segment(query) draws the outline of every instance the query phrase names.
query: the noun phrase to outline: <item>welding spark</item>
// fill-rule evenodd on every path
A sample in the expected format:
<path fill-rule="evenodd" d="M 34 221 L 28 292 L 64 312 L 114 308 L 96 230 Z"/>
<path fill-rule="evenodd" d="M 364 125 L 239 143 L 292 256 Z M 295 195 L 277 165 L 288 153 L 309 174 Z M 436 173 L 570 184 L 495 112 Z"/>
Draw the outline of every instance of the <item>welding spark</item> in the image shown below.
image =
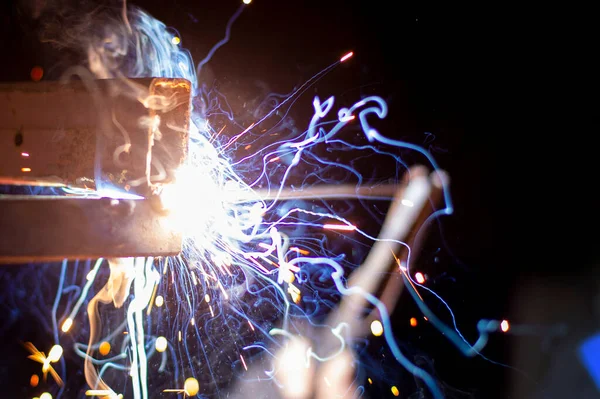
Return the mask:
<path fill-rule="evenodd" d="M 334 96 L 312 98 L 313 116 L 305 130 L 283 134 L 288 109 L 307 89 L 355 54 L 349 52 L 285 96 L 270 95 L 263 108 L 258 106 L 250 121 L 219 120 L 230 113 L 220 92 L 199 85 L 198 76 L 216 51 L 230 39 L 232 25 L 245 7 L 241 5 L 228 22 L 224 36 L 195 67 L 188 52 L 180 46 L 181 38 L 149 15 L 124 3 L 122 22 L 107 37 L 90 39 L 87 50 L 89 68 L 96 78 L 117 78 L 152 115 L 137 121 L 148 133 L 151 146 L 160 147 L 163 127 L 190 134 L 189 147 L 186 162 L 169 176 L 159 157 L 147 157 L 146 183 L 154 189 L 167 222 L 185 235 L 181 255 L 169 258 L 146 258 L 100 259 L 86 269 L 84 285 L 64 287 L 66 260 L 63 267 L 53 315 L 53 331 L 58 345 L 59 330 L 76 338 L 83 328 L 80 309 L 87 302 L 88 344 L 76 342 L 75 353 L 84 358 L 84 374 L 89 387 L 85 395 L 120 398 L 110 373 L 115 370 L 126 372 L 134 399 L 153 397 L 147 381 L 155 363 L 160 377 L 169 365 L 169 386 L 184 386 L 161 391 L 195 396 L 212 384 L 202 384 L 195 378 L 217 380 L 211 350 L 227 355 L 222 343 L 229 339 L 237 346 L 229 361 L 245 374 L 252 371 L 255 355 L 273 359 L 272 366 L 260 371 L 258 379 L 270 380 L 290 394 L 311 395 L 320 388 L 307 385 L 318 367 L 336 365 L 337 372 L 327 372 L 317 378 L 331 389 L 341 382 L 353 387 L 354 346 L 362 328 L 385 340 L 396 361 L 424 382 L 436 399 L 443 396 L 431 374 L 413 364 L 402 352 L 393 333 L 387 304 L 373 294 L 378 289 L 360 283 L 385 274 L 387 270 L 371 274 L 367 265 L 360 266 L 337 253 L 330 237 L 341 237 L 359 245 L 373 245 L 374 256 L 393 254 L 406 285 L 424 315 L 469 357 L 479 353 L 491 332 L 508 330 L 508 322 L 482 321 L 478 326 L 481 338 L 471 346 L 456 329 L 451 329 L 432 313 L 419 293 L 426 278 L 421 272 L 414 274 L 418 285 L 413 284 L 408 261 L 401 265 L 395 251 L 402 249 L 410 255 L 410 246 L 402 241 L 426 204 L 431 187 L 429 177 L 414 178 L 399 198 L 397 186 L 368 185 L 359 172 L 349 165 L 320 156 L 321 149 L 362 151 L 390 157 L 400 169 L 407 165 L 394 151 L 405 148 L 421 155 L 437 177 L 444 205 L 427 219 L 453 213 L 447 182 L 430 152 L 419 146 L 385 137 L 374 126 L 389 113 L 387 103 L 378 96 L 367 96 L 353 103 L 338 105 Z M 380 238 L 368 234 L 356 218 L 352 224 L 326 200 L 353 199 L 367 210 L 366 201 L 393 200 L 392 207 L 407 220 L 383 226 Z M 177 105 L 177 99 L 152 93 L 126 79 L 141 77 L 183 78 L 193 97 L 189 126 L 177 126 L 157 114 Z M 42 364 L 44 379 L 48 371 L 59 384 L 63 383 L 51 364 L 61 359 L 62 347 L 55 345 L 47 358 L 28 342 L 30 358 Z M 125 320 L 107 333 L 102 315 L 111 308 L 124 310 Z M 111 121 L 126 143 L 114 153 L 114 160 L 132 149 L 126 129 L 115 120 Z M 368 145 L 360 146 L 346 142 L 343 135 L 349 126 L 361 132 Z M 357 182 L 343 185 L 326 173 L 340 170 Z M 340 310 L 324 324 L 319 321 L 341 296 Z M 378 311 L 378 318 L 368 322 L 357 316 L 370 307 Z M 300 320 L 306 322 L 319 338 L 303 337 Z M 64 316 L 55 315 L 59 304 L 67 302 Z M 272 320 L 261 312 L 277 314 Z M 391 392 L 397 397 L 400 391 L 394 386 Z M 149 361 L 155 355 L 160 362 Z"/>
<path fill-rule="evenodd" d="M 347 60 L 353 56 L 355 54 L 352 52 L 350 52 L 346 54 L 342 57 L 341 56 L 340 62 L 343 62 Z"/>
<path fill-rule="evenodd" d="M 30 342 L 26 342 L 24 345 L 25 347 L 31 354 L 28 358 L 42 364 L 42 370 L 44 381 L 46 381 L 47 375 L 49 372 L 53 378 L 59 386 L 63 386 L 63 381 L 51 364 L 58 362 L 62 355 L 63 351 L 62 347 L 59 345 L 54 345 L 47 356 L 42 352 L 38 351 L 36 347 Z"/>

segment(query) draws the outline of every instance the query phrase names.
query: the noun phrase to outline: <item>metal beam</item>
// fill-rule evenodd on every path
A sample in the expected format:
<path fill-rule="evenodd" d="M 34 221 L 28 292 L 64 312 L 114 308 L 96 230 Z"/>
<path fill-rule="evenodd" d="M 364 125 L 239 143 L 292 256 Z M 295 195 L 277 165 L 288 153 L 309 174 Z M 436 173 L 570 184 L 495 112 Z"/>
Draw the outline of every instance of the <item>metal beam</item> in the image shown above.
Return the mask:
<path fill-rule="evenodd" d="M 134 79 L 81 80 L 66 82 L 37 82 L 0 84 L 0 184 L 52 185 L 99 189 L 106 187 L 120 189 L 144 196 L 148 195 L 147 184 L 141 183 L 148 173 L 154 175 L 164 171 L 162 182 L 171 181 L 174 172 L 187 156 L 188 134 L 191 106 L 191 84 L 183 79 L 147 78 Z M 122 151 L 129 141 L 130 153 Z M 152 170 L 148 168 L 149 156 L 152 160 Z"/>
<path fill-rule="evenodd" d="M 55 261 L 63 259 L 75 259 L 107 257 L 160 256 L 176 255 L 181 251 L 182 235 L 169 222 L 168 216 L 158 210 L 151 200 L 117 200 L 105 198 L 93 199 L 85 198 L 26 196 L 5 196 L 0 198 L 0 262 L 13 264 L 30 262 Z"/>

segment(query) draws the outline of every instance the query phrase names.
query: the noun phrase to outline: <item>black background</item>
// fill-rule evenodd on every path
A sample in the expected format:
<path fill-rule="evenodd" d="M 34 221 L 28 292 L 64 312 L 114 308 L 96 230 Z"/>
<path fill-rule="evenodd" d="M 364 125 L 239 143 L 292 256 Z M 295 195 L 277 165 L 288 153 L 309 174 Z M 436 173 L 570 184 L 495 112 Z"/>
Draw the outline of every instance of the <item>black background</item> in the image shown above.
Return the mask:
<path fill-rule="evenodd" d="M 424 144 L 426 131 L 435 134 L 434 151 L 439 164 L 451 174 L 455 214 L 443 220 L 443 233 L 434 233 L 423 256 L 423 268 L 432 275 L 448 274 L 455 280 L 438 285 L 437 291 L 448 300 L 467 336 L 473 338 L 475 322 L 482 318 L 513 319 L 528 303 L 515 303 L 526 282 L 543 285 L 548 280 L 561 281 L 588 304 L 597 289 L 591 276 L 595 231 L 594 160 L 585 149 L 593 146 L 589 131 L 581 131 L 569 115 L 570 86 L 575 86 L 572 72 L 559 71 L 565 57 L 559 45 L 564 27 L 551 21 L 544 9 L 531 16 L 518 8 L 463 6 L 451 3 L 364 1 L 290 1 L 254 0 L 234 25 L 230 42 L 216 53 L 202 79 L 215 79 L 232 87 L 244 88 L 256 81 L 266 82 L 273 92 L 287 92 L 351 49 L 356 53 L 353 60 L 334 71 L 294 108 L 294 117 L 300 126 L 311 114 L 310 98 L 316 91 L 323 96 L 377 94 L 387 99 L 390 110 L 383 134 Z M 38 42 L 36 21 L 31 17 L 32 6 L 45 7 L 45 2 L 2 2 L 0 81 L 28 81 L 31 67 L 41 65 L 48 79 L 59 77 L 62 53 Z M 423 339 L 415 337 L 416 345 L 434 359 L 440 379 L 479 398 L 509 397 L 514 381 L 522 378 L 518 372 L 478 359 L 464 359 L 447 341 L 428 332 Z M 177 30 L 197 63 L 224 34 L 225 24 L 238 5 L 233 1 L 139 1 L 134 3 Z M 511 355 L 520 338 L 495 334 L 485 352 L 489 358 L 518 367 Z M 524 370 L 530 377 L 524 398 L 544 389 L 544 376 L 553 354 L 537 370 Z M 406 295 L 396 316 L 399 328 L 413 310 Z M 513 321 L 522 324 L 563 320 L 561 313 L 549 318 Z M 556 295 L 552 294 L 533 314 L 547 314 Z M 433 261 L 437 248 L 445 246 L 441 263 Z M 532 348 L 531 356 L 542 356 Z"/>

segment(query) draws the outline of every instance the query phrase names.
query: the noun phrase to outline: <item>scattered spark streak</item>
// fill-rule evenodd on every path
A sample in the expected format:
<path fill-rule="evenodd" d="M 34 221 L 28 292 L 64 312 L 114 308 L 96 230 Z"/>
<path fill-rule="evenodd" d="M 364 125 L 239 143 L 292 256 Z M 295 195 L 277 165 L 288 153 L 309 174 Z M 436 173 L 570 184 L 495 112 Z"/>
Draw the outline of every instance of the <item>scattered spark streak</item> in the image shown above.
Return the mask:
<path fill-rule="evenodd" d="M 506 320 L 502 320 L 501 324 L 500 325 L 502 332 L 507 332 L 510 328 L 509 322 Z"/>
<path fill-rule="evenodd" d="M 242 354 L 240 354 L 240 358 L 244 368 L 247 372 L 248 369 L 246 363 Z"/>
<path fill-rule="evenodd" d="M 42 370 L 44 381 L 45 381 L 49 372 L 53 378 L 59 386 L 63 386 L 63 381 L 54 369 L 50 363 L 55 363 L 59 360 L 62 355 L 63 350 L 60 345 L 54 345 L 51 349 L 47 358 L 44 353 L 37 350 L 37 349 L 31 342 L 27 342 L 24 344 L 25 348 L 32 354 L 28 358 L 42 364 Z"/>
<path fill-rule="evenodd" d="M 241 137 L 252 129 L 255 125 L 255 123 L 253 123 L 249 126 L 243 131 L 237 135 L 236 135 L 220 150 L 223 151 L 228 148 L 228 147 L 234 143 Z"/>
<path fill-rule="evenodd" d="M 289 249 L 298 253 L 302 255 L 309 255 L 309 251 L 295 247 L 290 247 Z"/>
<path fill-rule="evenodd" d="M 346 54 L 342 57 L 341 56 L 340 62 L 343 62 L 347 60 L 353 56 L 355 54 L 352 51 Z"/>
<path fill-rule="evenodd" d="M 178 339 L 181 343 L 182 339 L 182 334 L 180 330 L 178 332 Z"/>
<path fill-rule="evenodd" d="M 61 330 L 65 333 L 69 331 L 73 324 L 73 319 L 69 317 L 64 321 L 62 325 Z"/>
<path fill-rule="evenodd" d="M 414 207 L 414 203 L 410 200 L 408 199 L 402 199 L 401 202 L 402 205 L 409 207 Z"/>
<path fill-rule="evenodd" d="M 301 296 L 300 292 L 298 288 L 292 284 L 290 284 L 288 288 L 288 292 L 290 295 L 294 303 L 298 304 L 300 302 Z"/>
<path fill-rule="evenodd" d="M 418 323 L 416 318 L 415 317 L 411 317 L 413 318 L 410 318 L 410 323 L 411 327 L 416 327 Z"/>
<path fill-rule="evenodd" d="M 397 397 L 400 393 L 398 388 L 396 386 L 392 386 L 391 389 L 392 394 Z"/>
<path fill-rule="evenodd" d="M 330 382 L 326 376 L 324 376 L 324 380 L 328 387 L 331 387 L 331 383 Z"/>
<path fill-rule="evenodd" d="M 163 275 L 166 275 L 169 264 L 169 258 L 167 258 L 169 257 L 165 258 L 165 262 L 163 270 Z"/>
<path fill-rule="evenodd" d="M 346 231 L 354 231 L 356 230 L 356 226 L 352 225 L 346 225 L 328 224 L 324 224 L 323 227 L 325 229 L 333 230 Z"/>
<path fill-rule="evenodd" d="M 153 305 L 155 301 L 155 296 L 157 291 L 158 285 L 158 281 L 154 286 L 152 294 L 147 310 L 147 315 L 150 315 L 152 308 Z M 192 275 L 193 277 L 193 272 Z"/>
<path fill-rule="evenodd" d="M 399 267 L 405 278 L 413 289 L 413 292 L 418 296 L 421 301 L 422 302 L 423 302 L 423 298 L 422 297 L 417 290 L 412 281 L 409 277 L 408 274 L 408 270 L 405 266 L 401 265 L 401 264 L 400 260 L 396 257 L 396 255 L 392 253 Z"/>
<path fill-rule="evenodd" d="M 417 272 L 415 275 L 416 280 L 419 284 L 423 284 L 425 282 L 425 278 L 423 274 L 421 272 Z"/>
<path fill-rule="evenodd" d="M 355 115 L 351 115 L 352 114 L 348 115 L 340 115 L 339 117 L 339 121 L 342 122 L 348 122 L 353 120 L 356 119 Z"/>
<path fill-rule="evenodd" d="M 190 323 L 192 326 L 195 325 L 195 320 L 193 316 L 190 321 Z"/>
<path fill-rule="evenodd" d="M 23 157 L 29 157 L 30 155 L 30 154 L 26 152 L 22 152 L 21 155 Z"/>
<path fill-rule="evenodd" d="M 383 327 L 382 323 L 378 320 L 373 320 L 370 326 L 372 334 L 378 337 L 382 335 L 384 330 Z"/>
<path fill-rule="evenodd" d="M 252 330 L 253 331 L 255 331 L 255 329 L 251 321 L 249 320 L 248 319 L 248 323 L 250 327 Z"/>
<path fill-rule="evenodd" d="M 229 299 L 229 295 L 227 293 L 220 280 L 218 281 L 218 285 L 223 294 L 225 300 L 227 300 Z"/>
<path fill-rule="evenodd" d="M 157 338 L 155 342 L 155 347 L 158 352 L 163 352 L 167 349 L 168 343 L 167 339 L 163 336 L 161 336 Z"/>
<path fill-rule="evenodd" d="M 371 378 L 370 377 L 367 379 L 369 384 L 372 385 L 372 383 L 373 383 Z"/>
<path fill-rule="evenodd" d="M 28 167 L 25 167 L 21 168 L 21 171 L 26 173 L 27 172 L 31 172 L 32 169 Z"/>
<path fill-rule="evenodd" d="M 223 131 L 226 127 L 228 125 L 224 125 L 215 135 L 213 135 L 209 141 L 209 143 L 213 143 L 216 139 Z M 246 146 L 249 148 L 250 146 L 251 145 Z"/>
<path fill-rule="evenodd" d="M 157 295 L 155 301 L 155 306 L 158 307 L 162 307 L 164 303 L 164 299 L 161 295 Z"/>

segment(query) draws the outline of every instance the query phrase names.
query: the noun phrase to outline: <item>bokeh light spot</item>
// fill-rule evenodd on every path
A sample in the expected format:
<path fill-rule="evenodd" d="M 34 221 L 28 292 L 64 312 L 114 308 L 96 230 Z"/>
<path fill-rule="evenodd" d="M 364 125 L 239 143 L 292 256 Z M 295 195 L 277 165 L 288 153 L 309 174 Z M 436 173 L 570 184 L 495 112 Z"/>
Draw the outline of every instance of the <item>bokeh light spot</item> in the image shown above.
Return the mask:
<path fill-rule="evenodd" d="M 31 69 L 30 76 L 33 81 L 39 81 L 42 79 L 43 75 L 44 72 L 42 67 L 38 66 L 35 66 Z"/>
<path fill-rule="evenodd" d="M 371 327 L 371 331 L 374 336 L 381 336 L 383 333 L 383 327 L 382 323 L 378 320 L 374 320 L 371 324 L 370 329 Z"/>

